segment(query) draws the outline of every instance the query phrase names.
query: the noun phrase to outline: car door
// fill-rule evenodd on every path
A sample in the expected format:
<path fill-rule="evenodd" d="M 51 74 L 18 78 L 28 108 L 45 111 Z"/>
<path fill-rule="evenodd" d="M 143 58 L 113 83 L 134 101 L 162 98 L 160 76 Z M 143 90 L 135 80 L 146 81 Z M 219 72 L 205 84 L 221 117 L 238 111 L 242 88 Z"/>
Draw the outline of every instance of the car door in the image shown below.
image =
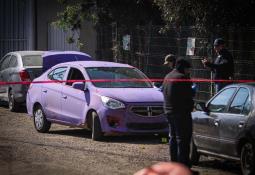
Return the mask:
<path fill-rule="evenodd" d="M 65 74 L 66 76 L 67 67 L 59 67 L 53 70 L 48 74 L 48 78 L 45 80 L 51 80 L 56 82 L 48 83 L 44 83 L 42 87 L 42 101 L 44 108 L 45 112 L 48 117 L 49 118 L 57 120 L 60 120 L 59 116 L 61 112 L 61 92 L 63 87 L 63 83 L 57 81 L 61 81 L 64 80 Z"/>
<path fill-rule="evenodd" d="M 230 156 L 237 156 L 237 154 L 236 150 L 239 136 L 244 129 L 246 121 L 247 121 L 249 112 L 250 111 L 251 103 L 250 93 L 248 88 L 240 87 L 234 98 L 228 108 L 227 112 L 219 117 L 219 131 L 221 143 L 221 152 Z"/>
<path fill-rule="evenodd" d="M 193 115 L 197 116 L 193 118 L 194 130 L 194 139 L 198 148 L 202 150 L 204 150 L 217 153 L 220 151 L 219 144 L 220 146 L 219 131 L 219 127 L 218 129 L 219 121 L 219 116 L 223 114 L 226 109 L 229 102 L 233 95 L 236 90 L 236 88 L 229 88 L 220 92 L 215 96 L 208 102 L 207 107 L 209 112 L 199 111 L 193 114 Z"/>
<path fill-rule="evenodd" d="M 66 82 L 65 85 L 62 90 L 61 98 L 62 112 L 61 112 L 63 120 L 73 125 L 77 125 L 81 123 L 82 119 L 84 119 L 85 112 L 84 112 L 87 105 L 86 101 L 85 92 L 81 90 L 75 89 L 72 86 L 73 82 Z M 68 80 L 85 80 L 83 73 L 77 68 L 73 67 L 71 67 L 68 74 L 67 79 Z"/>
<path fill-rule="evenodd" d="M 6 56 L 1 60 L 0 67 L 0 81 L 3 82 L 8 82 L 9 77 L 8 74 L 8 69 L 9 63 L 11 59 L 12 55 L 10 54 Z M 0 94 L 2 98 L 8 98 L 7 93 L 7 89 L 8 85 L 1 85 L 0 88 Z"/>

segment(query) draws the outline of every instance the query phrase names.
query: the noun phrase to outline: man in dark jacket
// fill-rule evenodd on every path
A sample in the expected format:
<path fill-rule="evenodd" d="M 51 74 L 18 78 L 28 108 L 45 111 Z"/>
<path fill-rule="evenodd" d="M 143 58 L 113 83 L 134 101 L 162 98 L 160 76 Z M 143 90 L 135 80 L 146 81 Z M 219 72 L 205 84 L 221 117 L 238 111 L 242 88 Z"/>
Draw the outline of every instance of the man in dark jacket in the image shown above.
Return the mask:
<path fill-rule="evenodd" d="M 204 65 L 204 66 L 209 68 L 213 71 L 214 75 L 214 80 L 231 80 L 233 79 L 234 69 L 234 65 L 233 58 L 231 54 L 225 47 L 225 43 L 223 39 L 221 38 L 219 38 L 214 41 L 214 49 L 217 54 L 217 58 L 215 59 L 214 63 L 210 62 L 207 58 L 203 59 L 202 62 Z M 222 89 L 224 87 L 230 83 L 228 82 L 215 82 L 215 89 L 216 93 Z"/>
<path fill-rule="evenodd" d="M 169 134 L 170 138 L 169 142 L 171 159 L 173 161 L 181 163 L 191 168 L 191 164 L 189 158 L 190 145 L 192 134 L 192 122 L 191 113 L 193 110 L 194 103 L 192 98 L 193 96 L 189 74 L 191 65 L 187 60 L 180 58 L 182 59 L 177 59 L 175 68 L 170 73 L 166 75 L 163 85 L 164 103 L 164 109 L 168 119 L 170 128 L 170 132 Z"/>

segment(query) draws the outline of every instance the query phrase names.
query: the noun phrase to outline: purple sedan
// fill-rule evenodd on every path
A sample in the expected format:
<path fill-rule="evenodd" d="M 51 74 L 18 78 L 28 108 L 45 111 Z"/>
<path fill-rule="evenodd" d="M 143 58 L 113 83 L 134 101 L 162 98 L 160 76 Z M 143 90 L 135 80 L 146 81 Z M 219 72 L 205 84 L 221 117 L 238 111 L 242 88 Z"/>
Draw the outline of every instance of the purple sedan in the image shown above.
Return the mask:
<path fill-rule="evenodd" d="M 158 89 L 154 87 L 150 81 L 117 81 L 120 79 L 130 80 L 135 79 L 147 80 L 148 78 L 139 70 L 129 65 L 109 62 L 93 61 L 77 61 L 59 64 L 53 67 L 48 70 L 33 81 L 48 81 L 52 80 L 55 82 L 49 83 L 32 83 L 28 91 L 26 101 L 28 114 L 34 118 L 34 123 L 35 127 L 38 132 L 48 132 L 52 123 L 56 123 L 60 124 L 85 128 L 92 130 L 92 140 L 100 140 L 104 135 L 119 134 L 156 133 L 168 133 L 168 127 L 167 121 L 163 111 L 163 95 Z M 98 81 L 103 79 L 109 81 Z M 78 80 L 74 82 L 69 80 Z"/>

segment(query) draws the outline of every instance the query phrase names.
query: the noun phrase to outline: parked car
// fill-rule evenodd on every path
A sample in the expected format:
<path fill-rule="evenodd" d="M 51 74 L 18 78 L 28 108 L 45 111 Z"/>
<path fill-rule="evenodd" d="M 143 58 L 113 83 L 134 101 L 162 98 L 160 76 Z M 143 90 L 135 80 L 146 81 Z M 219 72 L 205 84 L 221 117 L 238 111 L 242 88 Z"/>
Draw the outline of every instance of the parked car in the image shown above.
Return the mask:
<path fill-rule="evenodd" d="M 55 82 L 42 84 L 36 83 L 32 83 L 28 91 L 27 98 L 27 108 L 28 114 L 34 118 L 35 129 L 39 132 L 48 132 L 52 123 L 57 123 L 61 124 L 87 128 L 92 130 L 92 140 L 100 140 L 103 135 L 120 134 L 153 133 L 168 133 L 168 127 L 167 121 L 163 111 L 163 94 L 156 88 L 154 88 L 148 78 L 139 70 L 129 65 L 109 62 L 93 61 L 77 61 L 75 62 L 62 63 L 53 67 L 37 78 L 33 81 L 48 81 L 52 80 Z M 74 82 L 71 80 L 78 80 L 82 81 L 86 80 L 86 82 Z M 149 81 L 134 81 L 138 79 L 147 80 Z M 120 79 L 125 79 L 129 81 L 117 81 Z M 68 81 L 66 82 L 58 82 L 56 81 Z"/>
<path fill-rule="evenodd" d="M 92 60 L 91 56 L 85 53 L 74 51 L 44 51 L 46 52 L 40 51 L 17 51 L 9 53 L 0 60 L 0 81 L 7 82 L 16 82 L 20 84 L 4 85 L 0 86 L 0 99 L 8 102 L 10 111 L 18 111 L 21 105 L 25 103 L 27 90 L 29 85 L 27 84 L 21 84 L 30 80 L 31 81 L 39 76 L 48 69 L 53 66 L 60 63 L 71 61 L 79 61 Z"/>
<path fill-rule="evenodd" d="M 34 78 L 39 76 L 42 72 L 42 57 L 43 51 L 17 51 L 15 52 L 11 52 L 5 55 L 0 61 L 0 81 L 5 82 L 17 82 L 32 81 Z M 17 111 L 19 108 L 21 104 L 25 104 L 26 97 L 26 93 L 29 85 L 27 84 L 15 84 L 10 85 L 1 85 L 0 88 L 0 99 L 8 102 L 10 111 Z"/>
<path fill-rule="evenodd" d="M 255 165 L 254 167 L 255 159 L 255 118 L 255 83 L 248 83 L 244 84 L 235 84 L 227 86 L 213 97 L 204 105 L 198 103 L 196 106 L 197 111 L 192 113 L 194 127 L 193 132 L 193 139 L 191 147 L 191 159 L 195 165 L 198 163 L 200 155 L 207 155 L 219 157 L 227 159 L 236 160 L 240 161 L 243 175 L 248 175 L 255 174 Z"/>

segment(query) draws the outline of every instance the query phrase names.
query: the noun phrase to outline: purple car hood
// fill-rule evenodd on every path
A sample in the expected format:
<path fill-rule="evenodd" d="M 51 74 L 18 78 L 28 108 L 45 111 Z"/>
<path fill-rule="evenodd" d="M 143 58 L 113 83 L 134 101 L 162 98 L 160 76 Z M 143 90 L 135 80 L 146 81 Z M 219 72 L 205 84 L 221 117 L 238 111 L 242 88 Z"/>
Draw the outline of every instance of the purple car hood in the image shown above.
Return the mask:
<path fill-rule="evenodd" d="M 150 102 L 163 102 L 163 94 L 158 89 L 154 88 L 98 88 L 97 90 L 98 94 L 119 100 L 123 101 L 124 102 Z"/>

